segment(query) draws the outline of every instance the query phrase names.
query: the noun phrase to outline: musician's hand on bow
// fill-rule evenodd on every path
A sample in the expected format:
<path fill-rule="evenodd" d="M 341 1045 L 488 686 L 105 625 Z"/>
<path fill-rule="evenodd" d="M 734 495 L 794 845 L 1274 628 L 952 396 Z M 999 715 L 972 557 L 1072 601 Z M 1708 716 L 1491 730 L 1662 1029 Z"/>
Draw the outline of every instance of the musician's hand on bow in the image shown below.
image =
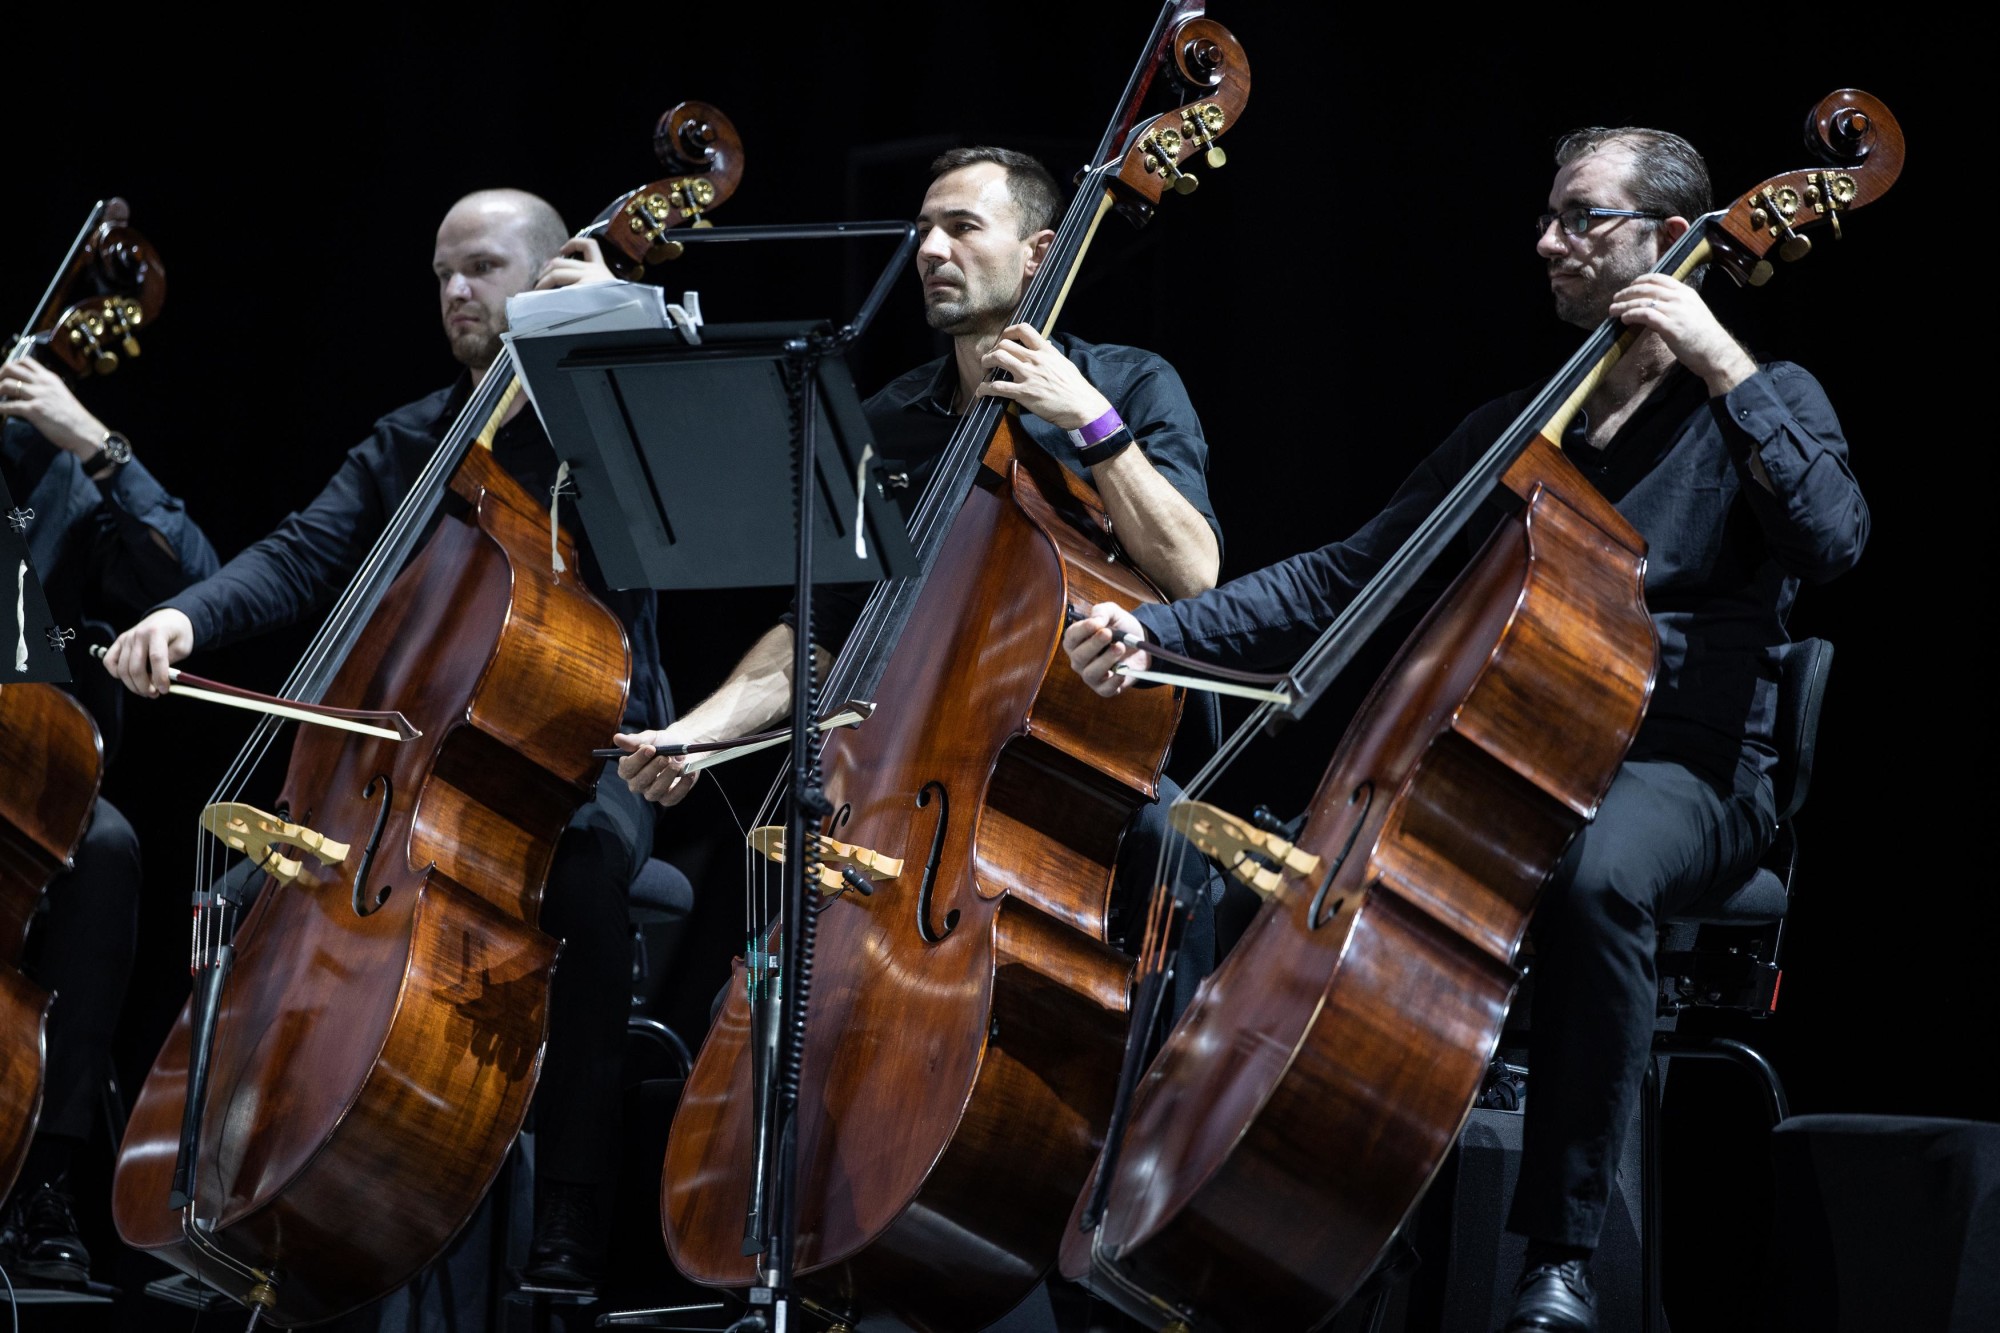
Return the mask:
<path fill-rule="evenodd" d="M 679 733 L 679 723 L 667 728 L 613 736 L 613 743 L 628 753 L 618 761 L 618 773 L 632 792 L 664 807 L 676 805 L 692 790 L 701 775 L 684 771 L 688 756 L 661 756 L 657 747 L 673 744 L 688 744 L 705 738 Z"/>
<path fill-rule="evenodd" d="M 0 368 L 0 416 L 18 417 L 33 427 L 50 442 L 81 459 L 91 458 L 104 442 L 108 430 L 101 421 L 81 405 L 63 379 L 30 357 L 21 357 Z"/>
<path fill-rule="evenodd" d="M 1724 329 L 1697 290 L 1665 274 L 1648 273 L 1614 295 L 1608 314 L 1629 326 L 1635 326 L 1658 334 L 1673 356 L 1706 383 L 1712 397 L 1723 395 L 1757 372 L 1756 360 Z"/>
<path fill-rule="evenodd" d="M 977 396 L 998 396 L 1018 403 L 1023 409 L 1064 430 L 1077 429 L 1103 416 L 1112 407 L 1103 394 L 1090 384 L 1061 350 L 1030 324 L 1014 324 L 1003 330 L 999 342 L 981 358 L 981 365 L 1003 369 L 1012 379 L 983 381 L 974 389 Z"/>
<path fill-rule="evenodd" d="M 1115 673 L 1114 668 L 1125 662 L 1140 670 L 1148 668 L 1150 657 L 1144 649 L 1132 645 L 1146 641 L 1146 631 L 1137 618 L 1116 603 L 1105 602 L 1092 606 L 1088 616 L 1071 625 L 1065 632 L 1062 641 L 1072 667 L 1092 690 L 1104 697 L 1114 697 L 1132 684 L 1129 677 Z"/>
<path fill-rule="evenodd" d="M 545 290 L 576 285 L 587 285 L 616 281 L 615 276 L 604 261 L 598 242 L 590 238 L 571 238 L 560 251 L 543 265 L 537 277 L 534 290 Z"/>
<path fill-rule="evenodd" d="M 118 637 L 103 656 L 106 670 L 133 692 L 146 697 L 165 696 L 172 681 L 167 668 L 190 655 L 194 647 L 193 626 L 184 612 L 168 607 L 153 612 Z"/>

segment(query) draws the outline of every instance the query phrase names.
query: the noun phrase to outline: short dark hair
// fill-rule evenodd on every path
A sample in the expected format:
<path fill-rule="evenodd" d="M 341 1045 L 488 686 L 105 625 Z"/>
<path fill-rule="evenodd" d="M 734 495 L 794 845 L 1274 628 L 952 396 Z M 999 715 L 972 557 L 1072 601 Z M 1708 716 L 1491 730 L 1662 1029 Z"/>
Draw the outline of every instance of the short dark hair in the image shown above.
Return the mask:
<path fill-rule="evenodd" d="M 1022 238 L 1052 226 L 1060 203 L 1060 191 L 1052 175 L 1040 161 L 1028 154 L 993 146 L 973 146 L 950 149 L 931 162 L 932 180 L 954 171 L 983 163 L 992 163 L 1005 168 L 1009 192 L 1017 208 Z"/>
<path fill-rule="evenodd" d="M 1687 140 L 1669 132 L 1637 127 L 1588 127 L 1572 131 L 1558 139 L 1554 155 L 1559 169 L 1586 155 L 1610 146 L 1623 145 L 1632 151 L 1634 163 L 1629 184 L 1638 209 L 1693 220 L 1712 209 L 1712 188 L 1706 163 Z"/>

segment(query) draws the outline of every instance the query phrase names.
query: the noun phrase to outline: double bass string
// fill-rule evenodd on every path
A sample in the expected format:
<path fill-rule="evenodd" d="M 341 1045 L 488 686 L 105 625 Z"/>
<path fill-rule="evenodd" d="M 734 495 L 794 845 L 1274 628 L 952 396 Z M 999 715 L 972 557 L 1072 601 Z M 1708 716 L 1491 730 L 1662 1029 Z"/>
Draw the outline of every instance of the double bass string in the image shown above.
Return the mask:
<path fill-rule="evenodd" d="M 1545 428 L 1581 382 L 1622 347 L 1620 326 L 1607 319 L 1566 363 L 1461 480 L 1454 486 L 1355 599 L 1297 660 L 1289 674 L 1308 688 L 1324 688 L 1430 564 L 1444 544 L 1468 520 L 1533 434 Z M 1140 978 L 1164 969 L 1171 918 L 1171 887 L 1186 856 L 1195 852 L 1189 839 L 1177 838 L 1161 849 L 1138 968 Z M 1201 800 L 1279 712 L 1278 704 L 1261 702 L 1184 788 L 1184 801 Z M 1721 213 L 1700 217 L 1653 270 L 1684 278 L 1706 259 L 1708 227 Z M 1134 1016 L 1131 1041 L 1148 1041 L 1153 1013 Z M 1156 1013 L 1160 1000 L 1156 987 L 1152 1009 Z M 1107 1145 L 1107 1163 L 1116 1145 Z"/>
<path fill-rule="evenodd" d="M 471 435 L 494 410 L 512 376 L 511 351 L 504 348 L 483 377 L 444 439 L 430 458 L 283 686 L 283 694 L 315 703 L 324 690 L 328 672 L 345 656 L 357 626 L 371 610 L 385 580 L 400 564 L 431 514 Z M 230 924 L 218 907 L 216 886 L 226 869 L 228 850 L 217 851 L 220 842 L 198 827 L 192 931 L 192 969 L 213 966 Z M 212 805 L 239 795 L 249 776 L 265 759 L 282 723 L 268 715 L 260 720 L 209 798 Z"/>
<path fill-rule="evenodd" d="M 932 568 L 982 461 L 985 447 L 1008 403 L 1005 399 L 976 396 L 952 437 L 936 471 L 920 499 L 909 527 L 919 560 L 917 574 L 880 584 L 869 597 L 861 618 L 830 674 L 828 696 L 845 699 L 873 688 L 869 678 L 877 672 L 900 633 L 928 571 Z M 1059 223 L 1048 254 L 1030 281 L 1011 321 L 1040 324 L 1042 316 L 1053 307 L 1095 226 L 1105 178 L 1114 164 L 1093 168 L 1085 177 Z M 986 380 L 1002 378 L 998 369 L 987 372 Z"/>
<path fill-rule="evenodd" d="M 951 438 L 935 475 L 925 487 L 909 526 L 918 558 L 918 574 L 880 584 L 871 592 L 856 626 L 830 672 L 822 697 L 847 698 L 859 693 L 858 685 L 883 661 L 938 554 L 983 457 L 984 448 L 1006 407 L 1006 399 L 976 397 Z M 1059 294 L 1058 275 L 1067 276 L 1094 227 L 1098 210 L 1089 202 L 1103 195 L 1107 165 L 1090 171 L 1060 221 L 1048 255 L 1029 282 L 1012 322 L 1037 322 Z M 746 849 L 746 935 L 752 935 L 774 917 L 774 907 L 764 859 Z M 757 823 L 774 822 L 784 796 L 782 769 L 758 811 Z M 1001 371 L 989 370 L 986 379 L 998 379 Z"/>

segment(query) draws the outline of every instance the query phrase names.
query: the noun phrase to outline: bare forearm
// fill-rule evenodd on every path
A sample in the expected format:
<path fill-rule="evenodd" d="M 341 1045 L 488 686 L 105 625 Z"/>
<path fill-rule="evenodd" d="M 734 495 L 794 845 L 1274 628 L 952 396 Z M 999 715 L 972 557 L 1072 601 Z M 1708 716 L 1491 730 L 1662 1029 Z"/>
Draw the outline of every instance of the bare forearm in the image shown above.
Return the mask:
<path fill-rule="evenodd" d="M 1092 468 L 1092 479 L 1110 513 L 1115 533 L 1135 564 L 1169 596 L 1176 599 L 1192 596 L 1214 586 L 1219 572 L 1219 551 L 1213 531 L 1192 504 L 1164 478 L 1138 448 L 1132 446 Z"/>
<path fill-rule="evenodd" d="M 761 730 L 787 714 L 790 705 L 793 641 L 791 627 L 779 623 L 766 632 L 749 650 L 718 689 L 678 720 L 673 730 L 690 739 L 724 739 Z"/>
<path fill-rule="evenodd" d="M 791 707 L 794 642 L 791 626 L 780 623 L 763 634 L 717 690 L 678 721 L 672 729 L 686 740 L 719 740 L 761 731 L 789 717 Z M 819 650 L 820 666 L 824 669 L 828 659 L 824 649 Z"/>

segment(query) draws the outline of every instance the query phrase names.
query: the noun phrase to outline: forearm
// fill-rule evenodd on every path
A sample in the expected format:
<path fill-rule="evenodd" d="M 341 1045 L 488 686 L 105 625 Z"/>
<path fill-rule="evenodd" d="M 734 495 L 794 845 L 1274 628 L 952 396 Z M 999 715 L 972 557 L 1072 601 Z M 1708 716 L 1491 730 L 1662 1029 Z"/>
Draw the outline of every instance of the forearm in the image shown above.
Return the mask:
<path fill-rule="evenodd" d="M 1173 599 L 1187 598 L 1215 586 L 1219 570 L 1219 550 L 1215 535 L 1201 514 L 1159 472 L 1137 447 L 1130 447 L 1091 469 L 1093 481 L 1110 514 L 1114 533 L 1140 570 Z"/>
<path fill-rule="evenodd" d="M 781 623 L 772 627 L 756 642 L 717 690 L 678 720 L 671 730 L 685 740 L 721 740 L 751 734 L 771 727 L 789 717 L 792 697 L 794 638 L 791 626 Z M 820 652 L 822 667 L 826 655 Z"/>

